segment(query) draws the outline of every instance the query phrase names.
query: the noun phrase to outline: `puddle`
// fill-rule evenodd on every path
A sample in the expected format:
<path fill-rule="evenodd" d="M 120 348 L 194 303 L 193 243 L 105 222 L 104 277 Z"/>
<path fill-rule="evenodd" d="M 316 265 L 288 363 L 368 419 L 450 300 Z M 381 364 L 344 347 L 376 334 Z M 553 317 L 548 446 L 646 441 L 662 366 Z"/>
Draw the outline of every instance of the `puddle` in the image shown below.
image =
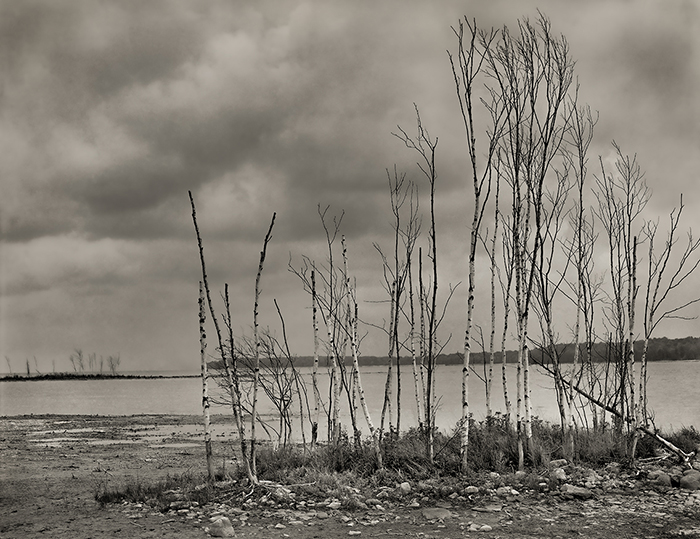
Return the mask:
<path fill-rule="evenodd" d="M 156 444 L 152 444 L 147 447 L 151 448 L 159 449 L 168 448 L 193 448 L 198 447 L 202 444 L 189 442 L 183 443 L 176 443 Z"/>
<path fill-rule="evenodd" d="M 37 445 L 42 445 L 46 447 L 57 448 L 62 446 L 67 443 L 78 443 L 85 440 L 83 440 L 76 438 L 61 437 L 59 438 L 50 438 L 46 439 L 32 440 L 31 442 Z"/>
<path fill-rule="evenodd" d="M 144 442 L 141 440 L 114 439 L 113 439 L 97 439 L 93 440 L 87 440 L 88 445 L 98 446 L 107 445 L 130 444 L 139 444 Z"/>
<path fill-rule="evenodd" d="M 92 428 L 75 428 L 73 429 L 59 429 L 27 432 L 28 436 L 42 436 L 59 433 L 64 434 L 93 433 L 97 433 L 102 434 L 106 432 L 105 430 Z"/>

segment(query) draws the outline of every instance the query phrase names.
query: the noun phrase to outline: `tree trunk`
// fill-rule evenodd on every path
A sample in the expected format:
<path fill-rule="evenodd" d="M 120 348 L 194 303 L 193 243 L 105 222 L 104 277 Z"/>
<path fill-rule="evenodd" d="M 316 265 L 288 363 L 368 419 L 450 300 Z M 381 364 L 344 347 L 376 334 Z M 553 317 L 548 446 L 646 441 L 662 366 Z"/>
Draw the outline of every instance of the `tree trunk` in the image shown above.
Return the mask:
<path fill-rule="evenodd" d="M 200 281 L 199 286 L 199 301 L 198 299 L 199 313 L 200 349 L 201 369 L 202 391 L 202 400 L 204 431 L 205 452 L 206 458 L 208 482 L 215 481 L 215 472 L 213 460 L 210 420 L 210 405 L 208 387 L 208 377 L 206 355 L 206 342 L 205 323 L 206 319 L 205 302 L 203 282 Z"/>

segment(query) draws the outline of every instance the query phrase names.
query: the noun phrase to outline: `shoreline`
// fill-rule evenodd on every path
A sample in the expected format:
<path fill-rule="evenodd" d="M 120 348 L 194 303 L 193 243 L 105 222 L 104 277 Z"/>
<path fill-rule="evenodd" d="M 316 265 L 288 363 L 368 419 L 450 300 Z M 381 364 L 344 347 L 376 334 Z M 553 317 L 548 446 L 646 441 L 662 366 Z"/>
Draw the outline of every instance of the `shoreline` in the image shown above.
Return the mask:
<path fill-rule="evenodd" d="M 86 373 L 51 373 L 47 374 L 37 374 L 31 375 L 19 374 L 7 375 L 0 377 L 0 382 L 9 381 L 7 382 L 46 381 L 79 380 L 93 380 L 146 379 L 170 379 L 193 378 L 200 378 L 199 374 L 148 375 L 120 374 Z"/>

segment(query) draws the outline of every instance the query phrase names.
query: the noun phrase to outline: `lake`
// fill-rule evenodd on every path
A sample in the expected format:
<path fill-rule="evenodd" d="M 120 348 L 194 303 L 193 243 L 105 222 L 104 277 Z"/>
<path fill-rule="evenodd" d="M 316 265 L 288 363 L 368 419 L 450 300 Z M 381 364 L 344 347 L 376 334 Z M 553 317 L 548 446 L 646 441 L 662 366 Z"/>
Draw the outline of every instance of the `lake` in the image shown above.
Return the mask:
<path fill-rule="evenodd" d="M 58 414 L 114 415 L 161 414 L 201 414 L 201 380 L 197 378 L 165 378 L 161 379 L 88 380 L 56 380 L 25 382 L 0 381 L 0 416 Z M 666 430 L 676 430 L 684 426 L 700 426 L 700 360 L 688 361 L 649 363 L 648 401 L 655 417 L 656 426 Z M 461 416 L 461 365 L 438 366 L 436 381 L 439 398 L 437 425 L 442 430 L 452 429 Z M 533 368 L 531 375 L 533 414 L 547 421 L 558 421 L 556 402 L 550 378 Z M 362 379 L 371 415 L 376 426 L 379 422 L 386 374 L 385 368 L 373 366 L 362 370 Z M 410 366 L 402 365 L 402 428 L 416 425 L 415 400 Z M 483 384 L 473 373 L 470 377 L 470 408 L 476 420 L 483 419 L 485 412 L 485 400 Z M 500 367 L 495 374 L 493 405 L 494 411 L 504 411 Z M 515 366 L 509 364 L 509 389 L 511 401 L 515 404 Z M 328 374 L 324 371 L 321 377 L 322 394 L 327 401 Z M 270 413 L 272 409 L 269 401 L 261 399 L 261 414 Z M 310 368 L 301 369 L 309 381 L 309 400 L 312 401 Z M 214 405 L 212 413 L 229 413 L 229 408 Z M 343 399 L 342 415 L 347 418 L 347 399 Z M 360 409 L 360 426 L 366 426 Z"/>

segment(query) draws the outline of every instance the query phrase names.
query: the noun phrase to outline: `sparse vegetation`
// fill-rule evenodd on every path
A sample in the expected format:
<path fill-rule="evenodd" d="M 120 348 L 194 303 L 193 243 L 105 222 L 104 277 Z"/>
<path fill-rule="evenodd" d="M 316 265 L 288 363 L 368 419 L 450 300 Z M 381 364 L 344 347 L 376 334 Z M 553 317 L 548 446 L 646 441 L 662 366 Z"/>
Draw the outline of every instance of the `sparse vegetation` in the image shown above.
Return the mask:
<path fill-rule="evenodd" d="M 513 426 L 501 415 L 497 414 L 487 420 L 470 423 L 470 469 L 462 473 L 460 429 L 448 435 L 440 432 L 434 434 L 435 452 L 433 463 L 425 454 L 425 433 L 417 429 L 408 429 L 399 437 L 385 436 L 382 441 L 383 466 L 379 468 L 376 454 L 370 440 L 358 446 L 342 432 L 338 443 L 317 446 L 312 450 L 304 451 L 301 445 L 290 445 L 277 449 L 267 446 L 258 448 L 257 471 L 260 493 L 267 489 L 274 499 L 273 487 L 281 485 L 307 500 L 337 498 L 346 510 L 358 509 L 358 497 L 352 493 L 368 493 L 385 487 L 393 489 L 402 482 L 421 483 L 432 498 L 446 497 L 465 485 L 466 481 L 495 488 L 505 485 L 534 489 L 546 474 L 551 461 L 563 458 L 566 434 L 557 426 L 533 417 L 532 447 L 526 473 L 515 476 L 519 462 L 517 440 Z M 102 504 L 127 502 L 145 503 L 161 511 L 171 509 L 172 502 L 187 501 L 202 504 L 220 499 L 252 494 L 245 467 L 232 468 L 216 472 L 217 483 L 208 482 L 205 473 L 188 473 L 171 476 L 157 482 L 145 482 L 136 477 L 119 486 L 100 480 L 95 489 L 95 500 Z M 603 432 L 577 431 L 574 461 L 581 469 L 600 469 L 613 462 L 631 463 L 615 436 L 615 430 L 609 427 Z M 665 437 L 686 451 L 696 448 L 700 442 L 700 434 L 694 427 L 686 427 L 677 432 L 669 434 Z M 638 444 L 638 458 L 656 458 L 663 449 L 659 442 L 644 436 Z"/>

